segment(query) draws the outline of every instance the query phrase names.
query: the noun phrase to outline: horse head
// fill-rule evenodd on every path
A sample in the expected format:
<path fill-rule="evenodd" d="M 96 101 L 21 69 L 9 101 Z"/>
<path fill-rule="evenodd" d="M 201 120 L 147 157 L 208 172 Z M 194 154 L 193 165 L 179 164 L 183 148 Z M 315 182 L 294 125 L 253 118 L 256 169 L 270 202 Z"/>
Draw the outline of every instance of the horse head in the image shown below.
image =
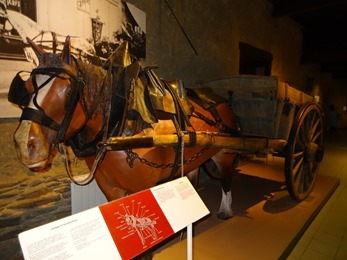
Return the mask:
<path fill-rule="evenodd" d="M 24 82 L 21 78 L 20 73 L 17 74 L 11 85 L 8 97 L 10 102 L 14 103 L 20 106 L 23 111 L 20 119 L 20 123 L 14 134 L 14 140 L 17 154 L 21 162 L 33 171 L 41 171 L 49 168 L 55 153 L 56 144 L 66 140 L 83 127 L 87 120 L 87 116 L 84 110 L 80 96 L 84 83 L 81 77 L 77 61 L 73 57 L 70 52 L 70 38 L 67 36 L 64 46 L 63 51 L 59 54 L 48 53 L 28 39 L 29 44 L 33 49 L 39 60 L 39 64 L 37 68 L 32 71 L 29 78 Z"/>

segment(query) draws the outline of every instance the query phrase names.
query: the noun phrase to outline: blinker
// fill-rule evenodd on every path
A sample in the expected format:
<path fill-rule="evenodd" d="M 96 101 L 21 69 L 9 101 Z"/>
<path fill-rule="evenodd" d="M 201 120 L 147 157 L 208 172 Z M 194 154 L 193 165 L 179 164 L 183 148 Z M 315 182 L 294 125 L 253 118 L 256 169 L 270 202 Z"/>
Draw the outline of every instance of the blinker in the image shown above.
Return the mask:
<path fill-rule="evenodd" d="M 30 93 L 25 86 L 25 82 L 22 78 L 20 74 L 25 71 L 21 71 L 16 74 L 16 75 L 12 81 L 9 89 L 8 96 L 8 101 L 12 103 L 17 105 L 22 108 L 28 106 L 28 105 L 30 101 Z"/>

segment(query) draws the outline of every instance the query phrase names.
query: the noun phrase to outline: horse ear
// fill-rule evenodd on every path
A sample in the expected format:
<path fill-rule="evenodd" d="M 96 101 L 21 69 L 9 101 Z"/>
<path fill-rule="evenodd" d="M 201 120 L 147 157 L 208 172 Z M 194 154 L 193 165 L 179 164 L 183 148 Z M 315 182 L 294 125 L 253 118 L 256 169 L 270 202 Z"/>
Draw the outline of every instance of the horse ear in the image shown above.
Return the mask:
<path fill-rule="evenodd" d="M 26 39 L 30 46 L 34 51 L 38 59 L 39 63 L 43 63 L 43 57 L 45 53 L 45 51 L 34 43 L 32 40 L 27 37 Z"/>
<path fill-rule="evenodd" d="M 67 36 L 65 41 L 63 49 L 61 55 L 61 60 L 66 64 L 70 64 L 71 57 L 70 48 L 70 36 Z"/>

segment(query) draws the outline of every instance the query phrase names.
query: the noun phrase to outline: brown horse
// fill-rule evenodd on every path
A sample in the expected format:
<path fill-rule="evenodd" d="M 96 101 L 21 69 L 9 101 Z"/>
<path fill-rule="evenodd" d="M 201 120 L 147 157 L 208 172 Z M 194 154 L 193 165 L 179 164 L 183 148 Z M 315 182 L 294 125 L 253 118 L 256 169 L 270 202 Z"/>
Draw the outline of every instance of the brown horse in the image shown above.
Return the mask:
<path fill-rule="evenodd" d="M 72 146 L 77 156 L 83 157 L 91 170 L 100 188 L 109 201 L 152 187 L 161 182 L 181 175 L 181 165 L 177 155 L 180 151 L 179 147 L 161 147 L 139 148 L 133 147 L 119 151 L 103 149 L 102 141 L 111 136 L 148 136 L 172 134 L 186 130 L 219 133 L 226 129 L 237 130 L 233 113 L 226 102 L 216 104 L 214 111 L 218 113 L 219 120 L 208 110 L 190 99 L 180 99 L 189 105 L 191 113 L 181 113 L 182 125 L 173 113 L 156 109 L 148 109 L 147 117 L 126 108 L 136 99 L 128 100 L 138 89 L 140 84 L 145 85 L 149 79 L 143 76 L 145 69 L 136 70 L 137 66 L 131 62 L 126 43 L 121 45 L 116 51 L 112 59 L 105 68 L 76 60 L 70 53 L 70 41 L 68 36 L 61 54 L 47 53 L 28 39 L 39 60 L 39 66 L 31 72 L 30 78 L 24 82 L 16 77 L 10 89 L 9 100 L 20 106 L 23 110 L 19 125 L 14 134 L 15 145 L 20 161 L 33 171 L 44 171 L 50 166 L 57 147 L 61 148 L 67 143 Z M 197 173 L 200 166 L 210 158 L 214 160 L 221 175 L 222 191 L 223 195 L 218 217 L 225 219 L 232 217 L 231 202 L 231 176 L 235 166 L 235 154 L 226 152 L 219 148 L 205 147 L 191 145 L 183 149 L 185 159 L 183 165 L 184 174 Z M 167 90 L 162 90 L 158 85 L 157 94 L 163 91 L 162 101 L 169 95 Z M 65 154 L 64 149 L 60 149 L 64 160 Z M 133 86 L 133 92 L 126 92 Z M 152 95 L 145 91 L 144 96 Z"/>

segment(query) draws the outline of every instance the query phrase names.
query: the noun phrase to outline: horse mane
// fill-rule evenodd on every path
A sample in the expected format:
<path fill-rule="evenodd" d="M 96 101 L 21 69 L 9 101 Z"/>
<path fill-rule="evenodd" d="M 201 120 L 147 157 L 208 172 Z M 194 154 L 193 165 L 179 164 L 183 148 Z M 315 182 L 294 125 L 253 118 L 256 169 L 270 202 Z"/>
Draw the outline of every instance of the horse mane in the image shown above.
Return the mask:
<path fill-rule="evenodd" d="M 38 68 L 60 68 L 64 67 L 64 64 L 60 58 L 60 54 L 50 53 L 47 52 L 43 54 L 42 59 L 39 63 Z"/>
<path fill-rule="evenodd" d="M 82 89 L 81 98 L 85 112 L 89 118 L 96 116 L 101 112 L 105 118 L 104 112 L 107 100 L 108 88 L 107 84 L 103 84 L 106 77 L 106 71 L 103 67 L 83 62 L 79 60 L 78 62 L 79 72 L 83 78 L 85 82 Z M 97 151 L 97 143 L 101 141 L 102 135 L 98 134 L 91 140 L 86 140 L 85 128 L 82 128 L 75 136 L 68 141 L 75 154 L 79 157 L 86 157 L 96 155 Z"/>
<path fill-rule="evenodd" d="M 86 111 L 97 114 L 103 111 L 104 105 L 105 107 L 106 98 L 108 91 L 108 86 L 104 82 L 106 75 L 106 71 L 103 67 L 94 65 L 79 61 L 79 68 L 82 73 L 83 79 L 86 83 L 84 87 L 82 92 L 83 98 L 82 98 Z M 95 100 L 98 100 L 99 105 L 95 105 Z M 96 111 L 90 111 L 95 110 Z"/>

